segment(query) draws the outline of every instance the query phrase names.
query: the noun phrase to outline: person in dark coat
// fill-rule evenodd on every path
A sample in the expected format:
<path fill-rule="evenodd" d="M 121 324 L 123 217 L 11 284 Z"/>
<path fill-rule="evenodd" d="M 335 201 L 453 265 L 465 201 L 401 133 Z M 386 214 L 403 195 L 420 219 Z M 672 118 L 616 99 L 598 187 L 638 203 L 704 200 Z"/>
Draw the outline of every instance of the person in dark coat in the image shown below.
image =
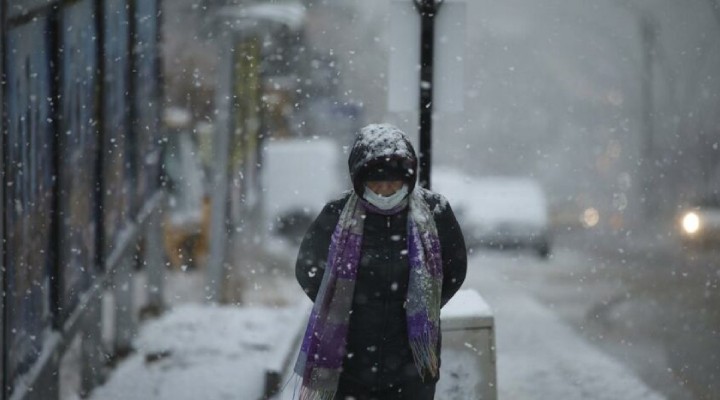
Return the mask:
<path fill-rule="evenodd" d="M 296 279 L 314 304 L 294 371 L 303 378 L 299 399 L 407 399 L 418 400 L 433 399 L 440 366 L 440 310 L 459 289 L 465 279 L 467 255 L 463 235 L 449 203 L 441 195 L 416 186 L 417 157 L 407 135 L 390 124 L 375 124 L 364 127 L 357 136 L 348 160 L 353 189 L 325 206 L 303 238 L 296 263 Z"/>

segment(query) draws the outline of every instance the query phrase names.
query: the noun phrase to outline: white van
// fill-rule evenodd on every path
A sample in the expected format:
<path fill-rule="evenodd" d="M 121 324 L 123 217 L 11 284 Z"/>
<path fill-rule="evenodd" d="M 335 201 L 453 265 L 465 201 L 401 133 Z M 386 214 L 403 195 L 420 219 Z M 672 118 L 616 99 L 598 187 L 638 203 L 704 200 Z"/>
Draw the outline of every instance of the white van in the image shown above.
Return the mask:
<path fill-rule="evenodd" d="M 433 171 L 434 189 L 447 197 L 456 212 L 468 244 L 502 249 L 519 248 L 532 248 L 541 258 L 548 258 L 551 248 L 551 236 L 549 226 L 549 209 L 545 193 L 539 183 L 534 179 L 523 177 L 470 177 L 460 172 L 444 168 Z"/>
<path fill-rule="evenodd" d="M 349 189 L 349 179 L 341 148 L 334 140 L 323 138 L 294 138 L 271 140 L 266 143 L 263 149 L 262 180 L 264 220 L 270 233 L 284 236 L 294 240 L 300 240 L 311 223 L 328 201 L 339 197 L 344 190 Z"/>

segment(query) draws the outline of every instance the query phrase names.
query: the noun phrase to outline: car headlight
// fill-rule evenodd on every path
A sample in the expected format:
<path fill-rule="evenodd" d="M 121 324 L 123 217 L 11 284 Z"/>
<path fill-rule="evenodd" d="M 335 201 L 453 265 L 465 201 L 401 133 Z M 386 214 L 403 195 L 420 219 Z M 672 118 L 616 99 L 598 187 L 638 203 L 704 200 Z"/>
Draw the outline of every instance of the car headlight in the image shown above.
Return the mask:
<path fill-rule="evenodd" d="M 591 207 L 584 210 L 580 219 L 582 223 L 586 228 L 591 228 L 595 226 L 599 223 L 600 219 L 600 215 L 597 209 Z"/>
<path fill-rule="evenodd" d="M 682 227 L 684 232 L 691 235 L 696 233 L 700 230 L 701 226 L 701 221 L 700 217 L 697 213 L 693 212 L 688 212 L 683 216 L 682 221 Z"/>

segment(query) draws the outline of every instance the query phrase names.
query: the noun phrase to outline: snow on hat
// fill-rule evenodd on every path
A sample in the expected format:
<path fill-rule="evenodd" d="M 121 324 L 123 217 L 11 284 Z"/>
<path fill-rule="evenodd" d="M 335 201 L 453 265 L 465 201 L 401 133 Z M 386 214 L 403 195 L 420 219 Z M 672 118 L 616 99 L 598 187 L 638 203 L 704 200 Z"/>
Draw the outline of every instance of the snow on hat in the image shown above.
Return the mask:
<path fill-rule="evenodd" d="M 364 191 L 364 184 L 369 180 L 402 180 L 408 183 L 410 192 L 415 188 L 417 173 L 417 158 L 413 147 L 407 136 L 398 128 L 390 124 L 372 124 L 363 128 L 357 135 L 348 160 L 349 170 L 355 191 L 361 196 Z"/>

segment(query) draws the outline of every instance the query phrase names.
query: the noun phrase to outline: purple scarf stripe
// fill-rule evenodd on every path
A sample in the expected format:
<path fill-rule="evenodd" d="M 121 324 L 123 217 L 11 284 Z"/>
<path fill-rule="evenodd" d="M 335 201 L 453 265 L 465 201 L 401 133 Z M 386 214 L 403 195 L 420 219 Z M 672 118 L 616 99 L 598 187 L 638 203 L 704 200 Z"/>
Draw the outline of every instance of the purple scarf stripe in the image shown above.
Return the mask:
<path fill-rule="evenodd" d="M 362 242 L 362 235 L 352 233 L 348 233 L 347 238 L 347 249 L 338 259 L 338 267 L 336 272 L 339 279 L 348 279 L 353 281 L 356 279 L 357 265 L 359 261 Z"/>
<path fill-rule="evenodd" d="M 437 236 L 428 237 L 430 245 L 430 250 L 427 256 L 433 260 L 427 263 L 430 268 L 431 266 L 430 273 L 433 277 L 442 277 L 442 261 L 440 255 L 441 248 L 439 240 Z"/>
<path fill-rule="evenodd" d="M 348 329 L 347 323 L 339 324 L 332 324 L 330 323 L 325 326 L 323 337 L 323 342 L 324 346 L 318 350 L 318 356 L 314 363 L 318 367 L 332 369 L 341 367 L 345 354 L 345 345 Z"/>
<path fill-rule="evenodd" d="M 428 320 L 428 315 L 419 313 L 414 315 L 407 317 L 408 329 L 410 335 L 417 333 L 431 330 L 433 327 L 432 322 Z"/>

